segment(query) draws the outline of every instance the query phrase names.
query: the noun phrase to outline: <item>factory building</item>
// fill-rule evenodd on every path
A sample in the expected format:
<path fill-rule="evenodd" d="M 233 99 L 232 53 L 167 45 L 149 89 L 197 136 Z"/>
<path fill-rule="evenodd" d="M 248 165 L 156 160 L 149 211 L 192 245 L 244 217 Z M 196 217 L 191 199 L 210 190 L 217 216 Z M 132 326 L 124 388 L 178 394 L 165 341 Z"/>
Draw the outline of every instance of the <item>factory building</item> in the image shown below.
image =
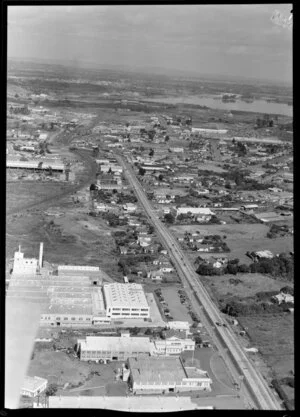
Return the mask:
<path fill-rule="evenodd" d="M 88 336 L 84 339 L 78 339 L 77 344 L 77 349 L 81 360 L 86 361 L 90 360 L 94 361 L 98 361 L 117 360 L 115 361 L 125 360 L 131 357 L 137 358 L 143 356 L 164 356 L 179 355 L 186 350 L 195 350 L 195 342 L 191 339 L 175 337 L 170 337 L 165 340 L 157 339 L 152 340 L 148 337 L 131 337 L 129 332 L 123 331 L 120 336 Z"/>
<path fill-rule="evenodd" d="M 215 214 L 209 209 L 211 208 L 201 207 L 178 207 L 177 210 L 177 216 L 181 214 L 186 214 L 190 213 L 193 215 L 211 216 Z"/>
<path fill-rule="evenodd" d="M 44 159 L 25 161 L 8 159 L 6 163 L 6 167 L 11 169 L 15 168 L 16 169 L 21 169 L 37 170 L 39 171 L 44 170 L 48 170 L 51 168 L 53 172 L 54 171 L 60 172 L 64 172 L 65 168 L 64 164 L 61 162 L 53 160 L 42 160 Z"/>
<path fill-rule="evenodd" d="M 150 341 L 149 337 L 131 337 L 129 332 L 123 332 L 120 337 L 107 337 L 87 336 L 86 339 L 79 339 L 77 343 L 78 351 L 80 355 L 80 359 L 83 361 L 101 361 L 105 362 L 108 360 L 114 360 L 119 361 L 126 360 L 130 357 L 150 356 L 152 348 L 152 344 Z"/>
<path fill-rule="evenodd" d="M 150 309 L 142 285 L 133 283 L 123 284 L 113 283 L 111 284 L 103 284 L 103 290 L 107 317 L 114 318 L 150 318 Z"/>
<path fill-rule="evenodd" d="M 15 252 L 13 266 L 11 275 L 6 277 L 7 291 L 7 296 L 10 297 L 29 300 L 44 304 L 39 323 L 44 326 L 83 327 L 91 327 L 95 325 L 109 325 L 113 319 L 132 319 L 147 320 L 150 316 L 150 308 L 142 286 L 138 284 L 122 283 L 103 284 L 103 280 L 111 280 L 99 267 L 74 265 L 61 265 L 54 269 L 48 266 L 43 266 L 43 242 L 40 246 L 39 258 L 25 258 L 19 246 L 19 251 Z M 153 301 L 149 297 L 149 304 Z"/>
<path fill-rule="evenodd" d="M 157 358 L 151 357 L 149 358 L 129 358 L 127 362 L 128 369 L 130 370 L 129 380 L 129 384 L 134 394 L 162 394 L 172 392 L 179 392 L 201 390 L 211 391 L 211 387 L 212 381 L 207 372 L 194 367 L 184 367 L 180 357 L 169 357 Z"/>

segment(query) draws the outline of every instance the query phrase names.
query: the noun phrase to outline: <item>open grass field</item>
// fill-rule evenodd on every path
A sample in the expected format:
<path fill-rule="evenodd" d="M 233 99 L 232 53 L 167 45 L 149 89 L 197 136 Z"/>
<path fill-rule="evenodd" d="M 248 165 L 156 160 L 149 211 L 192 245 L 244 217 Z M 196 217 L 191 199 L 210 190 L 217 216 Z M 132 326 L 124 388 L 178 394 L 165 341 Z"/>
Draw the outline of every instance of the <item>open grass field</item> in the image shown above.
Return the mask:
<path fill-rule="evenodd" d="M 294 370 L 294 318 L 292 314 L 288 314 L 284 315 L 272 315 L 249 317 L 240 317 L 239 321 L 244 327 L 248 328 L 247 333 L 255 345 L 260 351 L 267 362 L 269 366 L 271 366 L 278 378 L 282 378 L 291 375 L 289 371 Z"/>
<path fill-rule="evenodd" d="M 216 299 L 226 299 L 226 295 L 228 297 L 234 296 L 243 298 L 253 296 L 258 292 L 269 291 L 278 291 L 286 284 L 282 281 L 277 281 L 265 275 L 257 273 L 253 274 L 246 274 L 228 275 L 208 277 L 200 277 L 201 281 L 207 286 L 209 286 L 214 295 Z M 229 281 L 233 279 L 242 281 L 236 284 Z M 291 285 L 290 281 L 287 285 Z"/>
<path fill-rule="evenodd" d="M 199 237 L 202 237 L 206 235 L 215 235 L 226 236 L 225 241 L 231 250 L 232 251 L 225 255 L 232 259 L 235 258 L 239 258 L 241 263 L 250 264 L 252 261 L 244 254 L 248 251 L 269 250 L 275 254 L 285 252 L 293 251 L 293 236 L 282 237 L 274 239 L 270 239 L 266 237 L 269 227 L 263 224 L 227 224 L 225 225 L 211 225 L 199 226 L 195 225 L 187 226 L 172 226 L 170 229 L 176 237 L 183 237 L 186 231 L 192 233 L 198 231 L 200 232 Z M 196 257 L 200 254 L 196 252 L 192 255 Z"/>
<path fill-rule="evenodd" d="M 49 383 L 53 383 L 58 384 L 61 388 L 58 392 L 62 395 L 122 395 L 126 395 L 126 384 L 121 387 L 116 387 L 115 378 L 115 370 L 121 367 L 121 362 L 113 362 L 109 364 L 100 364 L 84 362 L 69 355 L 63 352 L 59 352 L 49 349 L 40 351 L 35 349 L 34 358 L 30 362 L 27 375 L 32 376 L 39 376 L 48 379 Z M 67 383 L 69 384 L 66 390 L 61 389 Z M 97 372 L 97 375 L 93 375 L 92 372 Z"/>
<path fill-rule="evenodd" d="M 56 195 L 60 194 L 62 190 L 66 187 L 64 183 L 35 183 L 35 184 L 28 182 L 9 182 L 6 186 L 6 210 L 7 214 L 15 210 L 21 209 L 26 206 L 37 204 L 42 201 Z"/>
<path fill-rule="evenodd" d="M 74 204 L 60 202 L 59 206 L 56 205 L 55 210 L 59 210 L 63 215 L 59 218 L 52 216 L 48 216 L 41 210 L 36 210 L 32 209 L 23 214 L 12 215 L 7 217 L 6 234 L 6 257 L 12 258 L 20 243 L 26 257 L 32 256 L 36 257 L 38 253 L 39 242 L 44 242 L 44 259 L 50 263 L 61 264 L 77 264 L 98 266 L 113 278 L 121 279 L 122 276 L 117 265 L 117 255 L 115 252 L 115 242 L 111 235 L 111 231 L 104 221 L 98 218 L 93 218 L 83 213 L 81 208 L 74 208 Z"/>

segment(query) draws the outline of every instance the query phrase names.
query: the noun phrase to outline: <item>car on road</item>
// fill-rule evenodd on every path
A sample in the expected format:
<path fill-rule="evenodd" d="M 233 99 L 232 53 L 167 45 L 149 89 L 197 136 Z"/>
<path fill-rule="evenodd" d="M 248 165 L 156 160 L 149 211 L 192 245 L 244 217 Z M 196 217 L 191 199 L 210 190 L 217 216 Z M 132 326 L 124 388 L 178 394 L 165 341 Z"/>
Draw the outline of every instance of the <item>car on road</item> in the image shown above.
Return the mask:
<path fill-rule="evenodd" d="M 223 322 L 223 327 L 226 327 L 227 329 L 227 325 L 224 323 Z"/>
<path fill-rule="evenodd" d="M 222 326 L 223 325 L 219 322 L 214 323 L 218 326 Z"/>

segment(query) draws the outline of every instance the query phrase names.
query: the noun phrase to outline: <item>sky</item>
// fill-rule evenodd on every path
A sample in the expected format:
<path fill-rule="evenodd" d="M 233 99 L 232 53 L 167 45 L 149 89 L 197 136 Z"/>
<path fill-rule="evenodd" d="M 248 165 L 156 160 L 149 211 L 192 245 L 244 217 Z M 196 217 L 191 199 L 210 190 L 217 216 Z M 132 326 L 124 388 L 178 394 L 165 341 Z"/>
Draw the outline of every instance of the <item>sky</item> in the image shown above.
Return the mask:
<path fill-rule="evenodd" d="M 183 5 L 69 6 L 8 6 L 8 14 L 7 53 L 9 58 L 28 58 L 70 61 L 74 64 L 91 63 L 100 67 L 120 66 L 145 69 L 160 68 L 167 73 L 172 70 L 202 75 L 207 74 L 231 77 L 237 76 L 288 83 L 292 83 L 292 31 L 288 29 L 274 24 L 271 20 L 274 11 L 278 10 L 288 17 L 293 6 L 286 4 L 264 5 Z"/>

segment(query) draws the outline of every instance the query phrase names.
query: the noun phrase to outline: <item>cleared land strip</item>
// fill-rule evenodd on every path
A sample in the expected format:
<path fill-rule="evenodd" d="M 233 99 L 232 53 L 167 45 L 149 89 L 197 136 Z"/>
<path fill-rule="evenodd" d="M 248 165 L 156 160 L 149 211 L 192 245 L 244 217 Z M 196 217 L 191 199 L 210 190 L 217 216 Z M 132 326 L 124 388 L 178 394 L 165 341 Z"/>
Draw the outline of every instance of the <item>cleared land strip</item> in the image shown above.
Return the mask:
<path fill-rule="evenodd" d="M 97 166 L 93 158 L 89 155 L 87 153 L 76 150 L 76 154 L 81 157 L 81 158 L 88 168 L 88 173 L 85 179 L 80 181 L 81 182 L 77 185 L 70 186 L 67 190 L 60 191 L 53 195 L 47 197 L 37 202 L 26 204 L 21 207 L 17 207 L 17 208 L 6 211 L 6 216 L 10 215 L 20 213 L 32 208 L 36 208 L 45 204 L 51 203 L 51 201 L 55 201 L 55 203 L 69 195 L 81 189 L 92 182 L 93 182 L 97 171 Z"/>
<path fill-rule="evenodd" d="M 124 168 L 124 173 L 132 186 L 143 207 L 155 226 L 161 238 L 165 245 L 169 250 L 171 257 L 176 265 L 178 270 L 182 272 L 190 286 L 194 290 L 199 302 L 210 321 L 214 323 L 218 321 L 222 322 L 222 318 L 204 287 L 200 282 L 187 258 L 178 245 L 178 244 L 167 228 L 162 224 L 155 214 L 137 179 L 130 166 L 122 159 L 120 155 L 116 155 L 119 162 Z M 216 340 L 216 336 L 228 348 L 231 358 L 230 368 L 235 368 L 244 378 L 245 384 L 244 383 L 245 391 L 251 403 L 254 403 L 257 408 L 264 409 L 282 409 L 277 399 L 270 390 L 258 371 L 254 368 L 230 330 L 227 328 L 218 328 L 214 340 Z M 228 361 L 228 357 L 224 359 Z"/>

